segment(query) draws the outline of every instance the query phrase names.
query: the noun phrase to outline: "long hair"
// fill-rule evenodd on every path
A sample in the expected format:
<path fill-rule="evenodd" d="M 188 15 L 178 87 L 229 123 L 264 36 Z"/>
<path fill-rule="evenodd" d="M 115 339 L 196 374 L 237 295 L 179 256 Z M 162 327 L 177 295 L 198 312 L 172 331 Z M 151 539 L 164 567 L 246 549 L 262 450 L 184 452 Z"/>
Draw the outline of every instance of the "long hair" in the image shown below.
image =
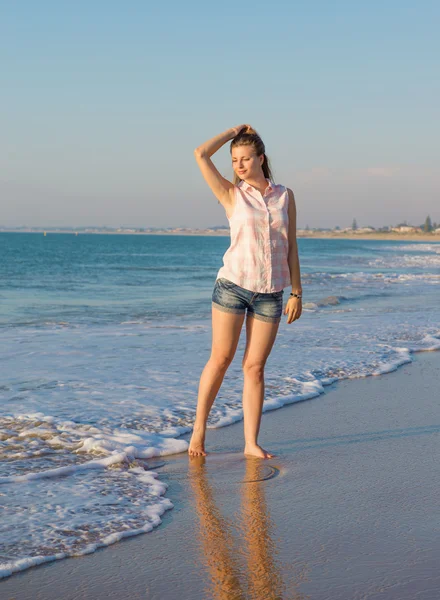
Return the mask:
<path fill-rule="evenodd" d="M 269 160 L 265 153 L 265 146 L 261 138 L 253 128 L 248 127 L 242 130 L 239 134 L 232 139 L 230 146 L 230 151 L 232 154 L 232 148 L 240 146 L 252 146 L 257 156 L 265 155 L 262 165 L 263 175 L 272 182 L 274 182 Z M 233 183 L 236 185 L 242 180 L 234 171 Z"/>

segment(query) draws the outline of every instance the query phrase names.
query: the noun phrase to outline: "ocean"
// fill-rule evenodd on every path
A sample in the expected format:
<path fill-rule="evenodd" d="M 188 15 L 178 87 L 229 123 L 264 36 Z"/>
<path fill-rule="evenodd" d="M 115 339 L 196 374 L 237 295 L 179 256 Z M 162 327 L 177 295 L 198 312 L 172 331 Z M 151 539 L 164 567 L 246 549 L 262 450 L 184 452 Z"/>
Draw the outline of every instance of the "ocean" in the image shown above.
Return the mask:
<path fill-rule="evenodd" d="M 123 537 L 146 532 L 160 524 L 163 513 L 174 506 L 154 465 L 159 456 L 186 451 L 187 443 L 179 437 L 190 430 L 195 414 L 199 377 L 211 351 L 211 292 L 230 238 L 213 236 L 48 234 L 24 233 L 0 233 L 0 455 L 0 578 L 42 562 L 90 553 Z M 380 375 L 411 361 L 413 352 L 440 349 L 440 243 L 331 239 L 298 239 L 303 285 L 303 316 L 288 326 L 285 314 L 265 370 L 266 393 L 264 411 L 302 400 L 314 401 L 329 384 L 341 379 Z M 245 340 L 244 327 L 235 358 L 229 369 L 212 410 L 208 427 L 222 427 L 241 419 L 242 358 Z"/>

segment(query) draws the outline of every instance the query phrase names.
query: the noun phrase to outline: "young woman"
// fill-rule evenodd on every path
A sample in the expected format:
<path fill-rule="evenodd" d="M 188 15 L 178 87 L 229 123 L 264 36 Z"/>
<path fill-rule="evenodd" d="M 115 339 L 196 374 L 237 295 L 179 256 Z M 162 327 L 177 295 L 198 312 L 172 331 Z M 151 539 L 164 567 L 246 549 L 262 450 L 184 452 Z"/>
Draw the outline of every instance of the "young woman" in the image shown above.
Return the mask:
<path fill-rule="evenodd" d="M 291 323 L 300 317 L 302 309 L 302 294 L 296 236 L 296 209 L 293 191 L 288 188 L 274 183 L 263 142 L 255 130 L 248 125 L 241 125 L 230 129 L 204 143 L 195 150 L 195 157 L 206 182 L 225 210 L 230 225 L 231 243 L 223 258 L 223 265 L 218 272 L 212 296 L 212 352 L 200 378 L 196 417 L 188 451 L 190 456 L 205 456 L 205 431 L 210 410 L 236 350 L 245 315 L 246 319 L 246 346 L 242 364 L 244 375 L 243 404 L 244 419 L 245 455 L 262 458 L 270 458 L 275 456 L 257 444 L 264 397 L 264 367 L 276 337 L 282 313 L 284 288 L 291 285 L 292 290 L 283 313 L 288 315 L 286 323 Z M 229 140 L 234 174 L 234 184 L 224 178 L 211 161 L 211 156 Z"/>

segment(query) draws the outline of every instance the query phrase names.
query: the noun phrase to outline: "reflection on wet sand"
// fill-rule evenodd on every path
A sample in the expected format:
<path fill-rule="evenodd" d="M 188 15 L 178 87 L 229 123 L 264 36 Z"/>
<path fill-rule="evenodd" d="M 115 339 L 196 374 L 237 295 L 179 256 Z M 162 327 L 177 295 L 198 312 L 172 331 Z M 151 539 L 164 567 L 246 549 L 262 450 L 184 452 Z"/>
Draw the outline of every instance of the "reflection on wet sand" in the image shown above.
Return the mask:
<path fill-rule="evenodd" d="M 264 494 L 263 469 L 268 467 L 259 459 L 246 459 L 244 478 L 241 488 L 241 509 L 237 517 L 237 522 L 224 518 L 215 502 L 215 495 L 209 481 L 205 457 L 195 457 L 189 461 L 189 479 L 194 501 L 194 507 L 199 519 L 198 532 L 201 564 L 205 566 L 210 580 L 210 588 L 207 592 L 206 598 L 222 600 L 281 600 L 285 597 L 285 587 L 277 565 L 277 549 L 272 536 L 273 524 L 269 516 Z M 304 596 L 290 589 L 288 600 L 302 600 Z M 235 548 L 237 538 L 239 547 Z M 233 535 L 234 528 L 237 535 Z"/>
<path fill-rule="evenodd" d="M 241 488 L 241 515 L 240 528 L 243 532 L 244 544 L 246 551 L 249 598 L 282 599 L 283 583 L 276 564 L 277 549 L 271 534 L 274 528 L 270 518 L 266 503 L 263 483 L 257 481 L 262 464 L 261 460 L 247 459 L 246 464 L 245 480 Z"/>

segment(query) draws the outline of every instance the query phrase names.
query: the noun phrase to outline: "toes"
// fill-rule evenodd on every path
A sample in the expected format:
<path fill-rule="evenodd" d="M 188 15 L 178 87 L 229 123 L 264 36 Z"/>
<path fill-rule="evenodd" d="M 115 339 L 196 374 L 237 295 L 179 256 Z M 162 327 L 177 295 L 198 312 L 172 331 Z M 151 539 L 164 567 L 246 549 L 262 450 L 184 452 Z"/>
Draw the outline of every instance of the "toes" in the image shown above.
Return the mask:
<path fill-rule="evenodd" d="M 195 457 L 198 456 L 206 456 L 207 454 L 205 451 L 201 450 L 200 451 L 196 450 L 191 450 L 191 448 L 188 452 L 189 456 Z"/>

